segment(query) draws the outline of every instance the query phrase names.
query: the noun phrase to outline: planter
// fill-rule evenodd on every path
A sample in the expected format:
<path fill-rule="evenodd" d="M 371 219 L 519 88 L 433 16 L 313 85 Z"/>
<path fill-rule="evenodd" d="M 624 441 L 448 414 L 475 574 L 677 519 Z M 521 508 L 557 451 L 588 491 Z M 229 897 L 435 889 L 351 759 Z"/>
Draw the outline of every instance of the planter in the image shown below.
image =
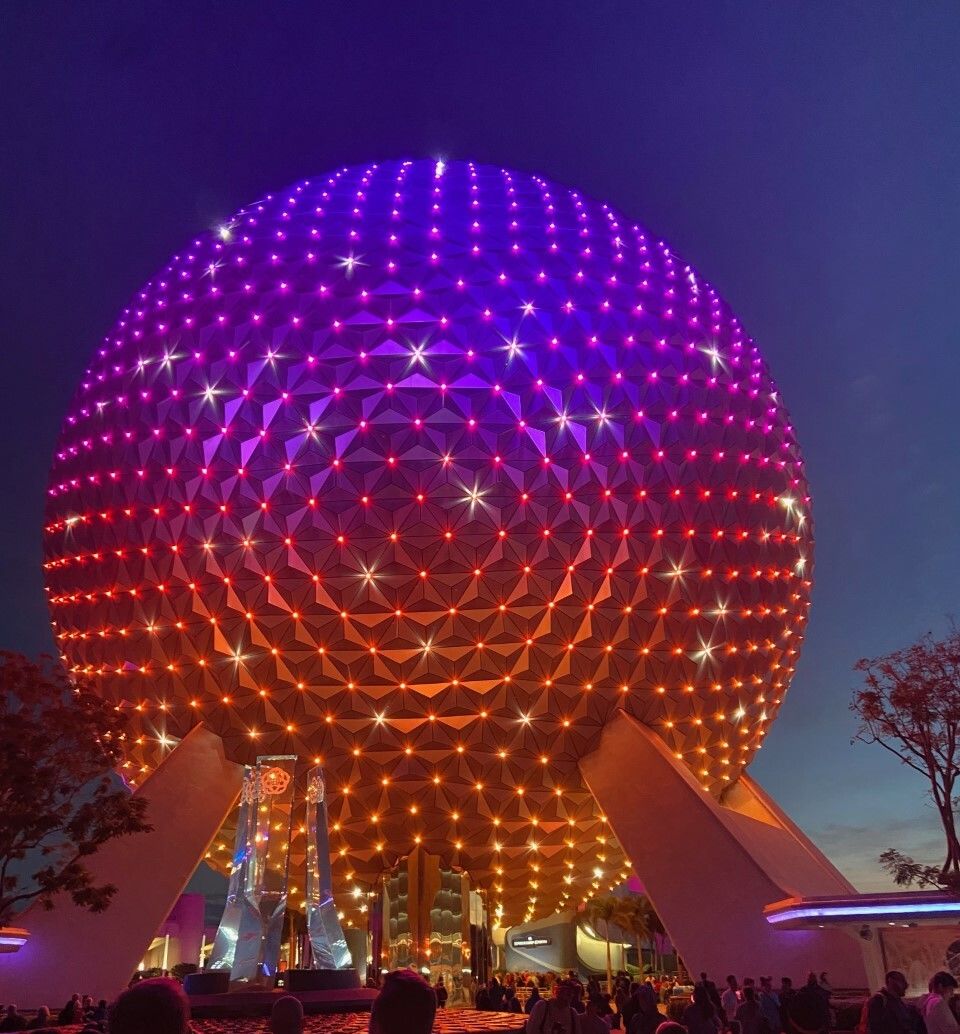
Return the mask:
<path fill-rule="evenodd" d="M 183 981 L 184 992 L 189 996 L 194 995 L 214 995 L 227 994 L 230 989 L 230 970 L 206 970 L 188 974 Z"/>
<path fill-rule="evenodd" d="M 27 941 L 30 935 L 28 930 L 21 928 L 0 926 L 0 954 L 10 953 L 14 953 L 19 951 Z"/>
<path fill-rule="evenodd" d="M 304 992 L 355 989 L 360 987 L 360 982 L 357 971 L 353 968 L 338 970 L 321 969 L 313 970 L 288 970 L 283 974 L 285 989 L 290 992 Z"/>

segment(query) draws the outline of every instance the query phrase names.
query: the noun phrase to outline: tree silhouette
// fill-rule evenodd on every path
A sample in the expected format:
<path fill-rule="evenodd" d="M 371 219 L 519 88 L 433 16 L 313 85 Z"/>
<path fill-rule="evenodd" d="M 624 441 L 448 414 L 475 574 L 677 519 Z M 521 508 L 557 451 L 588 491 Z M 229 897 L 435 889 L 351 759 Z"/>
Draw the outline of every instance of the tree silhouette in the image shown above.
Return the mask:
<path fill-rule="evenodd" d="M 643 958 L 642 947 L 644 942 L 649 942 L 652 938 L 652 909 L 647 898 L 643 895 L 631 894 L 617 899 L 615 918 L 617 925 L 635 938 L 637 950 L 639 971 L 643 974 Z"/>
<path fill-rule="evenodd" d="M 586 911 L 592 925 L 596 928 L 602 921 L 606 947 L 607 994 L 612 994 L 612 970 L 610 940 L 610 923 L 616 921 L 618 910 L 618 900 L 614 897 L 609 895 L 591 898 L 587 905 Z"/>
<path fill-rule="evenodd" d="M 631 893 L 617 899 L 616 922 L 622 929 L 633 935 L 636 940 L 640 973 L 643 973 L 642 943 L 647 942 L 652 946 L 654 957 L 654 970 L 660 971 L 660 961 L 655 938 L 665 932 L 663 925 L 647 895 Z"/>
<path fill-rule="evenodd" d="M 29 902 L 37 901 L 49 909 L 57 893 L 66 892 L 77 906 L 96 912 L 107 908 L 117 888 L 110 884 L 97 885 L 85 861 L 111 838 L 151 830 L 145 820 L 146 800 L 135 798 L 116 785 L 110 771 L 121 758 L 126 719 L 122 712 L 91 692 L 83 682 L 73 683 L 59 666 L 47 661 L 42 667 L 20 654 L 0 650 L 0 925 Z"/>
<path fill-rule="evenodd" d="M 910 646 L 873 659 L 860 659 L 855 668 L 864 673 L 865 686 L 854 693 L 850 708 L 861 720 L 855 738 L 868 743 L 877 743 L 924 778 L 943 827 L 946 844 L 945 859 L 939 871 L 939 885 L 954 886 L 960 881 L 960 849 L 955 816 L 957 781 L 960 776 L 960 630 L 954 627 L 944 639 L 937 639 L 929 632 Z M 904 883 L 919 882 L 913 860 L 894 851 L 882 855 L 881 863 Z M 931 867 L 919 866 L 917 872 Z"/>

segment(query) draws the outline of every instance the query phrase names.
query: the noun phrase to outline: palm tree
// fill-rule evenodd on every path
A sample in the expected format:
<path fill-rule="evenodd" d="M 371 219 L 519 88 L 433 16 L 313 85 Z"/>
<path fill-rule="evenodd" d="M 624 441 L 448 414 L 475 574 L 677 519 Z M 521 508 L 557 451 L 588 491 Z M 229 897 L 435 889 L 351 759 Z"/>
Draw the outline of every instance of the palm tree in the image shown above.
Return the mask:
<path fill-rule="evenodd" d="M 648 898 L 644 895 L 632 894 L 616 899 L 615 920 L 620 927 L 635 936 L 638 955 L 638 964 L 641 977 L 643 973 L 643 962 L 642 945 L 646 940 L 653 943 L 655 957 L 656 953 L 654 937 L 659 921 Z"/>
<path fill-rule="evenodd" d="M 656 946 L 659 938 L 665 937 L 667 932 L 659 916 L 650 904 L 650 915 L 651 917 L 650 930 L 651 941 L 654 946 L 654 960 L 655 968 L 658 972 L 662 970 L 662 960 Z"/>
<path fill-rule="evenodd" d="M 596 928 L 599 921 L 603 922 L 606 950 L 607 993 L 612 995 L 612 972 L 610 938 L 610 923 L 616 919 L 618 907 L 617 899 L 612 896 L 594 897 L 587 903 L 587 914 L 592 925 Z"/>

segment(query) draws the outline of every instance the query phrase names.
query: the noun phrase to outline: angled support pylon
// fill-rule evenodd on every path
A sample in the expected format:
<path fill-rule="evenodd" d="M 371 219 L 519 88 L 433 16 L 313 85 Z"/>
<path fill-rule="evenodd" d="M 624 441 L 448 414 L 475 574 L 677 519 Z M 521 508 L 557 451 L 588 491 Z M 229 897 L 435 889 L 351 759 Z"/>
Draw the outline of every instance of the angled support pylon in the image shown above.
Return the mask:
<path fill-rule="evenodd" d="M 579 762 L 582 775 L 604 812 L 690 973 L 705 970 L 718 980 L 726 974 L 802 978 L 811 970 L 828 972 L 834 985 L 860 987 L 868 984 L 862 951 L 853 939 L 837 930 L 779 930 L 767 923 L 763 907 L 792 896 L 849 895 L 856 890 L 752 780 L 742 775 L 720 802 L 702 789 L 686 765 L 676 760 L 663 740 L 638 720 L 621 711 L 604 729 L 598 748 Z"/>
<path fill-rule="evenodd" d="M 28 1007 L 63 1004 L 77 990 L 110 1000 L 126 986 L 154 935 L 163 923 L 239 795 L 243 769 L 225 759 L 220 737 L 200 726 L 193 729 L 135 792 L 149 801 L 147 817 L 153 832 L 115 839 L 87 861 L 97 883 L 113 883 L 118 889 L 108 910 L 97 915 L 77 908 L 65 897 L 57 898 L 52 912 L 33 907 L 16 918 L 16 924 L 29 930 L 29 941 L 15 954 L 0 955 L 0 1000 Z"/>

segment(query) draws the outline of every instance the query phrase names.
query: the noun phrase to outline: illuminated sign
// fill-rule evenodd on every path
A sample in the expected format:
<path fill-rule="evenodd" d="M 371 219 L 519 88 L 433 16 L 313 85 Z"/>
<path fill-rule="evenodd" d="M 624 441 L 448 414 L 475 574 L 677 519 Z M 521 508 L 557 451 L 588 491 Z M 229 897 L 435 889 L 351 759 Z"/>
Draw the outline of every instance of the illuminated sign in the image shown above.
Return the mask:
<path fill-rule="evenodd" d="M 520 937 L 515 937 L 511 942 L 511 946 L 515 948 L 527 948 L 545 946 L 552 944 L 552 939 L 548 937 L 540 937 L 529 935 L 525 935 Z"/>

